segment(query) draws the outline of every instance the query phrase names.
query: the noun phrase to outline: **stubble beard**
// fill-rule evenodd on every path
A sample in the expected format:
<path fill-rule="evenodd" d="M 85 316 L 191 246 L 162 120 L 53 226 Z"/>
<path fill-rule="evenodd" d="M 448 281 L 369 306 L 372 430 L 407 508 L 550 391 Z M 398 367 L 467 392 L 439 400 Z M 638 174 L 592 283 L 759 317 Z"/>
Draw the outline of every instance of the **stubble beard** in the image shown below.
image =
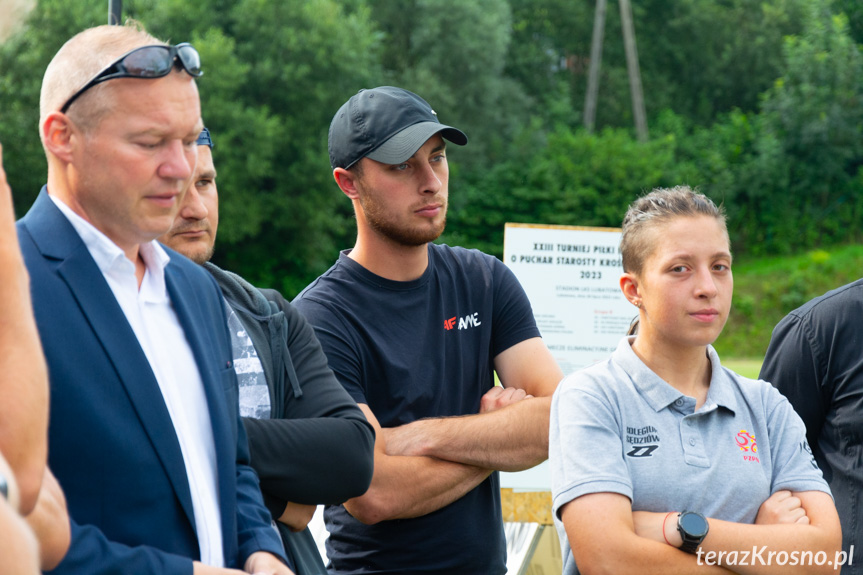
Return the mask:
<path fill-rule="evenodd" d="M 177 236 L 185 232 L 198 230 L 207 231 L 211 230 L 211 226 L 208 219 L 185 222 L 180 225 L 172 228 L 164 238 L 164 242 L 167 246 L 188 258 L 198 265 L 202 265 L 207 262 L 212 258 L 215 251 L 215 237 L 212 237 L 212 242 L 208 244 L 202 241 L 198 240 L 191 242 L 187 242 L 181 238 L 178 241 Z"/>
<path fill-rule="evenodd" d="M 212 257 L 214 253 L 214 246 L 210 246 L 210 247 L 202 251 L 195 252 L 188 255 L 189 259 L 191 259 L 195 264 L 202 265 L 208 262 Z"/>
<path fill-rule="evenodd" d="M 362 193 L 360 197 L 360 201 L 366 221 L 372 230 L 383 237 L 398 245 L 409 247 L 415 247 L 424 245 L 435 240 L 443 233 L 446 223 L 446 215 L 447 203 L 443 203 L 444 216 L 439 223 L 431 227 L 420 226 L 412 227 L 401 226 L 386 214 L 385 206 L 377 200 L 373 193 Z"/>

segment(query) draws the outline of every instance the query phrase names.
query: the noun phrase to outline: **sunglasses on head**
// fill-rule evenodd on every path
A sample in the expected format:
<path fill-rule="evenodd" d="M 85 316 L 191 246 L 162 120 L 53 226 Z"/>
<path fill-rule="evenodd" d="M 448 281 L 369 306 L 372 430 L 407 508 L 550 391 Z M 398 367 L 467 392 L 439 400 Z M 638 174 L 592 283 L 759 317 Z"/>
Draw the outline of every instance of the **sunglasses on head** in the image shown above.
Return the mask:
<path fill-rule="evenodd" d="M 175 65 L 180 67 L 193 77 L 199 77 L 203 74 L 199 53 L 188 43 L 182 43 L 175 46 L 152 45 L 140 47 L 127 53 L 103 70 L 68 99 L 59 111 L 66 113 L 71 104 L 86 91 L 92 87 L 107 80 L 121 78 L 135 78 L 152 79 L 164 77 L 169 74 Z"/>

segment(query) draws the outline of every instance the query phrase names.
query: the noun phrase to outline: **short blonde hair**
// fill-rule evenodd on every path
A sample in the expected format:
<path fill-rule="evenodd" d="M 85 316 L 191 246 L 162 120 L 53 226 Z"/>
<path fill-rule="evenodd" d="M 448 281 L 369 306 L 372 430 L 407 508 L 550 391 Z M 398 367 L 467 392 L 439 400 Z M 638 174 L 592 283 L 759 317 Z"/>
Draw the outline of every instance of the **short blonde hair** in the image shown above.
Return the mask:
<path fill-rule="evenodd" d="M 650 243 L 650 238 L 646 233 L 649 229 L 659 223 L 663 223 L 677 217 L 690 217 L 702 215 L 716 218 L 727 231 L 725 214 L 722 206 L 717 207 L 713 201 L 702 193 L 693 190 L 688 186 L 677 186 L 673 188 L 656 188 L 646 195 L 634 201 L 629 207 L 623 219 L 620 249 L 624 272 L 640 274 L 647 259 L 653 253 L 653 247 Z"/>
<path fill-rule="evenodd" d="M 99 26 L 82 31 L 66 42 L 50 62 L 44 74 L 40 96 L 40 127 L 48 115 L 59 110 L 67 100 L 106 67 L 126 53 L 141 46 L 167 44 L 150 35 L 137 21 L 130 20 L 123 26 Z M 67 113 L 84 130 L 93 128 L 110 108 L 110 99 L 104 95 L 106 84 L 98 84 L 86 92 Z"/>

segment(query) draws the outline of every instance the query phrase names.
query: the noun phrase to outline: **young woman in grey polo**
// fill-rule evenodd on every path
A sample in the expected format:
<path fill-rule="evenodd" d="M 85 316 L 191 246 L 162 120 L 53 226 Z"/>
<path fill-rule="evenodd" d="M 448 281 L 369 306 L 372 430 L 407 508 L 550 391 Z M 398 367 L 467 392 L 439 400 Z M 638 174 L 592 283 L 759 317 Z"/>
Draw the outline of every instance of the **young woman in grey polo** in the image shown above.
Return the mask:
<path fill-rule="evenodd" d="M 727 320 L 733 287 L 730 252 L 723 214 L 709 199 L 686 188 L 657 190 L 633 203 L 624 221 L 621 249 L 626 272 L 620 282 L 625 295 L 639 310 L 639 328 L 636 336 L 624 338 L 610 359 L 568 376 L 556 390 L 551 411 L 550 450 L 554 515 L 564 554 L 564 574 L 577 573 L 576 559 L 584 570 L 628 573 L 711 572 L 717 564 L 740 574 L 763 569 L 781 571 L 793 566 L 803 572 L 838 561 L 841 536 L 835 505 L 805 439 L 805 427 L 788 402 L 768 383 L 746 379 L 722 367 L 712 345 Z"/>

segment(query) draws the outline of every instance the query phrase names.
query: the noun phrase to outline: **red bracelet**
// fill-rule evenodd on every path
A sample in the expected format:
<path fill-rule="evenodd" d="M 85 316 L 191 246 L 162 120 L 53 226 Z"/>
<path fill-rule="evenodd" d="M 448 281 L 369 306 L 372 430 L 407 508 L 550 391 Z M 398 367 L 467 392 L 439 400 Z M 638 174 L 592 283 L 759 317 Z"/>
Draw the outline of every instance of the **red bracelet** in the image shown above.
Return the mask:
<path fill-rule="evenodd" d="M 662 531 L 663 537 L 666 543 L 670 546 L 671 546 L 671 544 L 668 540 L 665 533 L 665 527 L 667 519 L 670 516 L 675 512 L 672 511 L 667 513 L 663 521 L 662 527 Z"/>

